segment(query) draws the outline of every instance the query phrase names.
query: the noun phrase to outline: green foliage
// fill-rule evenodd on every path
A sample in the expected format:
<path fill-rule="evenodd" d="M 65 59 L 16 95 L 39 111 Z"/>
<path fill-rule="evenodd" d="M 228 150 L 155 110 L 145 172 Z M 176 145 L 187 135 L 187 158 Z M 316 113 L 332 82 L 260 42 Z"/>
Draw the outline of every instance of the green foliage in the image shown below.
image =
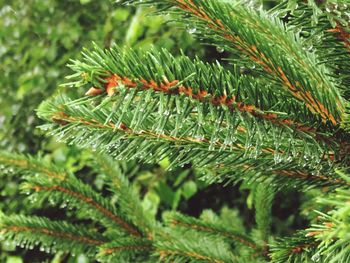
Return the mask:
<path fill-rule="evenodd" d="M 306 3 L 298 0 L 298 8 L 286 6 L 286 2 L 281 3 L 274 11 L 275 15 L 286 18 L 286 23 L 290 25 L 292 30 L 298 30 L 306 49 L 313 51 L 317 57 L 320 64 L 325 64 L 330 71 L 330 75 L 333 76 L 333 81 L 346 100 L 345 104 L 347 113 L 344 117 L 343 128 L 349 130 L 349 88 L 348 90 L 349 78 L 347 73 L 349 70 L 349 39 L 347 27 L 348 27 L 348 18 L 346 17 L 348 5 L 345 1 L 326 1 L 322 6 L 322 1 L 318 6 L 317 1 Z M 310 17 L 313 19 L 308 19 Z"/>
<path fill-rule="evenodd" d="M 350 219 L 349 188 L 338 188 L 334 193 L 330 193 L 324 196 L 319 196 L 314 199 L 327 212 L 316 211 L 318 215 L 317 220 L 311 227 L 305 230 L 301 231 L 293 237 L 284 239 L 273 245 L 271 250 L 272 252 L 271 256 L 274 262 L 333 262 L 347 262 L 349 258 L 349 250 L 350 244 L 349 233 Z M 349 181 L 349 175 L 341 171 L 336 171 L 347 181 Z"/>
<path fill-rule="evenodd" d="M 82 253 L 93 254 L 96 249 L 96 245 L 103 243 L 104 239 L 101 235 L 90 230 L 88 231 L 82 229 L 82 227 L 75 226 L 62 221 L 57 222 L 40 217 L 34 217 L 14 216 L 6 217 L 2 215 L 0 221 L 0 225 L 2 238 L 11 239 L 19 246 L 24 247 L 27 249 L 33 249 L 35 244 L 36 246 L 40 245 L 40 250 L 49 253 L 55 253 L 56 250 L 67 251 L 71 253 Z"/>
<path fill-rule="evenodd" d="M 245 246 L 250 249 L 257 250 L 258 248 L 257 246 L 251 238 L 242 232 L 242 229 L 236 231 L 226 224 L 215 215 L 214 216 L 215 220 L 209 220 L 204 217 L 205 214 L 202 215 L 202 219 L 198 219 L 177 213 L 172 213 L 168 214 L 165 214 L 165 219 L 169 225 L 173 225 L 177 228 L 184 231 L 196 231 L 201 232 L 206 235 L 215 237 L 222 238 L 229 243 L 233 243 L 235 246 L 240 247 Z"/>
<path fill-rule="evenodd" d="M 35 129 L 39 122 L 34 113 L 35 109 L 44 98 L 52 94 L 58 85 L 62 83 L 62 77 L 68 74 L 66 65 L 70 58 L 75 57 L 84 46 L 91 46 L 91 40 L 108 48 L 112 43 L 126 44 L 140 48 L 148 49 L 153 43 L 170 49 L 179 48 L 177 43 L 181 43 L 181 48 L 188 51 L 191 47 L 198 49 L 192 38 L 183 32 L 161 27 L 166 19 L 160 17 L 155 19 L 144 16 L 145 12 L 140 8 L 135 8 L 115 6 L 110 0 L 94 1 L 88 1 L 70 0 L 66 1 L 52 0 L 45 1 L 29 0 L 25 2 L 18 0 L 9 1 L 0 0 L 0 21 L 1 69 L 3 76 L 0 81 L 0 105 L 2 109 L 0 116 L 0 129 L 1 147 L 4 148 L 35 152 L 40 148 L 42 143 Z"/>
<path fill-rule="evenodd" d="M 54 174 L 59 168 L 51 164 L 52 171 L 47 169 L 48 164 L 43 163 L 39 165 L 40 159 L 5 153 L 0 156 L 5 156 L 8 166 L 22 174 L 24 179 L 21 188 L 32 202 L 41 205 L 48 200 L 51 206 L 58 206 L 62 209 L 73 209 L 75 214 L 84 219 L 89 218 L 89 222 L 72 224 L 61 221 L 54 221 L 44 217 L 30 216 L 26 217 L 17 215 L 10 216 L 0 215 L 0 229 L 3 239 L 12 240 L 19 246 L 32 250 L 36 245 L 48 253 L 54 253 L 61 252 L 75 254 L 83 253 L 93 258 L 96 257 L 103 262 L 114 262 L 118 260 L 124 262 L 139 262 L 159 258 L 164 261 L 195 262 L 201 261 L 226 262 L 232 262 L 235 258 L 231 251 L 231 244 L 237 246 L 235 252 L 242 258 L 253 260 L 245 250 L 249 249 L 261 254 L 261 250 L 251 238 L 237 229 L 230 230 L 229 226 L 218 217 L 213 221 L 208 220 L 216 216 L 213 212 L 206 212 L 201 220 L 175 213 L 165 215 L 165 222 L 161 223 L 144 216 L 147 212 L 141 205 L 141 201 L 137 196 L 133 187 L 122 172 L 120 165 L 106 156 L 97 157 L 97 165 L 94 164 L 94 169 L 103 173 L 107 172 L 110 176 L 107 180 L 111 191 L 106 197 L 78 179 L 72 173 Z M 112 203 L 111 194 L 117 196 L 117 201 Z M 25 162 L 26 168 L 17 164 Z M 201 239 L 202 243 L 194 242 Z M 73 222 L 78 220 L 71 218 Z"/>
<path fill-rule="evenodd" d="M 224 175 L 235 173 L 229 180 L 238 181 L 242 170 L 255 169 L 251 180 L 269 177 L 275 173 L 277 183 L 281 180 L 288 181 L 292 184 L 304 184 L 303 178 L 307 177 L 317 185 L 344 183 L 335 178 L 332 170 L 335 164 L 331 161 L 332 157 L 324 155 L 328 146 L 323 143 L 319 144 L 306 132 L 292 130 L 281 122 L 276 128 L 278 118 L 270 120 L 275 114 L 270 111 L 274 104 L 268 105 L 270 96 L 258 100 L 266 107 L 266 111 L 254 108 L 246 98 L 255 98 L 251 94 L 258 91 L 248 77 L 231 74 L 219 66 L 205 64 L 197 60 L 192 61 L 184 56 L 176 59 L 164 50 L 160 52 L 154 51 L 148 53 L 143 57 L 130 50 L 124 52 L 116 47 L 108 51 L 103 51 L 97 48 L 95 52 L 86 54 L 84 63 L 77 61 L 71 67 L 78 72 L 68 78 L 79 78 L 67 85 L 82 86 L 87 82 L 99 88 L 92 88 L 98 92 L 103 92 L 103 82 L 112 96 L 95 96 L 71 100 L 62 95 L 42 104 L 38 115 L 54 124 L 44 125 L 43 129 L 51 129 L 53 133 L 66 142 L 108 153 L 116 158 L 129 160 L 135 158 L 143 159 L 149 163 L 154 163 L 166 157 L 171 161 L 170 166 L 182 166 L 191 162 L 198 167 L 213 169 L 220 167 L 218 171 Z M 295 174 L 285 174 L 285 168 L 296 170 Z M 321 175 L 326 173 L 329 178 Z M 219 102 L 222 97 L 225 101 Z M 99 131 L 99 135 L 94 134 Z M 191 150 L 191 154 L 186 153 Z"/>
<path fill-rule="evenodd" d="M 2 74 L 0 81 L 0 148 L 12 151 L 36 153 L 41 151 L 44 159 L 50 159 L 71 171 L 80 171 L 85 165 L 85 161 L 91 154 L 57 143 L 53 140 L 43 140 L 42 136 L 35 127 L 42 122 L 36 117 L 35 110 L 41 101 L 54 93 L 56 89 L 62 82 L 62 77 L 68 74 L 69 70 L 66 66 L 70 58 L 75 57 L 79 53 L 83 46 L 91 46 L 92 40 L 105 48 L 114 43 L 125 44 L 147 50 L 154 44 L 162 46 L 177 51 L 180 47 L 189 52 L 195 51 L 204 54 L 203 49 L 196 44 L 193 38 L 185 32 L 164 25 L 166 18 L 159 17 L 155 19 L 145 16 L 146 10 L 129 6 L 117 6 L 109 0 L 97 1 L 88 1 L 70 0 L 66 1 L 54 0 L 43 1 L 33 0 L 24 1 L 14 0 L 9 1 L 0 0 L 0 53 L 1 61 L 0 70 Z M 16 175 L 16 171 L 2 167 L 0 168 L 8 171 L 1 176 L 0 187 L 0 209 L 7 214 L 15 212 L 26 213 L 39 208 L 18 194 L 19 190 L 19 179 Z M 12 247 L 3 246 L 2 253 L 5 257 L 0 256 L 0 261 L 6 261 L 6 253 L 24 254 L 19 250 L 12 252 Z M 33 260 L 44 261 L 44 257 L 39 253 L 34 257 L 29 253 L 22 257 L 24 261 Z M 90 177 L 91 172 L 85 171 L 84 177 Z M 74 95 L 75 91 L 66 89 L 67 93 Z M 91 183 L 97 183 L 91 178 Z"/>
<path fill-rule="evenodd" d="M 34 157 L 0 152 L 1 177 L 9 179 L 19 174 L 22 182 L 19 188 L 28 195 L 25 216 L 2 213 L 0 217 L 0 233 L 6 240 L 30 248 L 36 243 L 62 261 L 61 256 L 77 254 L 104 262 L 346 262 L 350 259 L 349 228 L 350 107 L 349 100 L 349 7 L 345 1 L 285 0 L 268 10 L 262 8 L 270 5 L 259 1 L 193 0 L 129 0 L 110 14 L 109 9 L 102 31 L 97 29 L 100 17 L 93 15 L 92 24 L 81 20 L 86 14 L 78 8 L 76 24 L 87 24 L 96 29 L 97 44 L 87 45 L 81 56 L 75 55 L 68 65 L 72 71 L 58 93 L 42 103 L 38 109 L 38 116 L 47 123 L 40 126 L 42 133 L 52 136 L 59 142 L 93 151 L 61 166 L 51 162 L 52 156 Z M 220 188 L 222 203 L 214 204 L 217 200 L 208 190 L 223 183 L 239 192 L 234 211 L 223 207 L 231 203 L 225 195 L 225 188 Z M 73 39 L 62 39 L 65 62 L 72 47 L 77 43 L 82 31 L 72 29 Z M 191 34 L 213 46 L 197 52 Z M 24 98 L 23 94 L 32 95 L 30 83 L 5 103 Z M 173 24 L 188 31 L 173 29 L 179 42 L 166 41 Z M 114 40 L 113 24 L 120 21 L 122 40 Z M 83 0 L 70 6 L 96 6 L 96 2 Z M 68 208 L 60 216 L 49 213 L 57 207 Z M 205 206 L 215 207 L 215 211 L 196 206 L 200 199 L 205 200 Z M 190 202 L 196 211 L 186 215 L 182 212 Z M 292 199 L 298 201 L 284 213 L 280 212 Z M 3 145 L 8 149 L 21 147 L 9 145 L 5 139 Z M 36 104 L 23 99 L 23 107 Z M 14 197 L 18 187 L 15 183 L 12 191 Z M 10 115 L 7 105 L 4 117 Z M 151 47 L 151 42 L 164 47 Z M 148 13 L 159 15 L 145 18 Z M 160 38 L 147 40 L 149 35 Z M 162 27 L 164 22 L 176 22 Z M 10 131 L 2 134 L 7 139 Z M 28 57 L 35 53 L 31 48 Z M 130 47 L 120 47 L 125 43 Z"/>
<path fill-rule="evenodd" d="M 266 183 L 267 184 L 259 184 L 256 188 L 254 192 L 254 204 L 256 212 L 256 222 L 259 230 L 261 234 L 261 239 L 266 242 L 268 241 L 268 236 L 270 235 L 271 221 L 272 217 L 271 216 L 272 204 L 274 196 L 274 191 L 273 187 L 268 187 L 270 186 Z"/>
<path fill-rule="evenodd" d="M 142 1 L 143 4 L 152 4 L 156 2 L 163 5 L 162 10 L 188 16 L 186 23 L 191 23 L 201 37 L 205 37 L 240 56 L 246 57 L 264 72 L 280 85 L 277 88 L 285 92 L 285 103 L 289 103 L 291 96 L 300 101 L 314 114 L 318 116 L 323 122 L 329 122 L 336 126 L 344 113 L 344 106 L 342 101 L 339 97 L 339 93 L 327 75 L 328 71 L 325 67 L 317 65 L 317 60 L 312 54 L 305 51 L 293 34 L 285 30 L 286 26 L 280 20 L 268 15 L 262 10 L 256 11 L 251 8 L 239 4 L 225 3 L 225 1 L 180 1 L 176 0 L 162 1 L 152 1 Z M 137 0 L 129 2 L 140 2 Z"/>

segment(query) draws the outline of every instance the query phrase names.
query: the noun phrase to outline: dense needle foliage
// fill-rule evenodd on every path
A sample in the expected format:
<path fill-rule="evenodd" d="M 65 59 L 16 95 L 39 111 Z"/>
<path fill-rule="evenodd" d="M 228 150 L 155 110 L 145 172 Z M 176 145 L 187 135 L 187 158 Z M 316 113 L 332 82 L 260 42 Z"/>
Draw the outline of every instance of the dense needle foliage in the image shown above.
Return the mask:
<path fill-rule="evenodd" d="M 3 143 L 7 151 L 0 151 L 1 176 L 19 184 L 19 190 L 26 196 L 18 200 L 26 208 L 0 208 L 0 234 L 5 247 L 18 246 L 30 251 L 41 251 L 53 255 L 52 262 L 96 261 L 107 262 L 328 262 L 339 263 L 350 262 L 350 168 L 350 88 L 350 6 L 343 0 L 313 1 L 286 0 L 274 4 L 258 1 L 192 0 L 124 0 L 109 9 L 119 14 L 112 16 L 127 22 L 128 12 L 135 12 L 124 41 L 113 41 L 112 17 L 104 27 L 107 35 L 84 48 L 81 54 L 68 55 L 70 73 L 62 72 L 66 80 L 54 80 L 62 85 L 60 90 L 43 101 L 37 109 L 41 124 L 36 133 L 50 136 L 51 140 L 65 145 L 37 144 L 42 153 L 31 155 L 13 153 L 13 149 L 24 151 L 17 142 Z M 165 36 L 163 40 L 151 40 L 156 45 L 140 44 L 139 35 L 130 36 L 146 14 L 148 21 L 168 21 L 166 25 L 158 24 L 158 36 Z M 60 163 L 51 151 L 56 148 L 63 149 L 64 155 L 77 155 L 70 165 L 67 157 Z M 166 42 L 167 31 L 162 31 L 163 26 L 176 34 L 177 42 Z M 22 101 L 22 87 L 11 100 Z M 81 0 L 81 4 L 101 5 Z M 34 253 L 38 261 L 46 257 Z M 206 44 L 197 49 L 199 41 Z M 69 46 L 62 42 L 68 53 Z M 8 203 L 16 202 L 6 197 Z"/>

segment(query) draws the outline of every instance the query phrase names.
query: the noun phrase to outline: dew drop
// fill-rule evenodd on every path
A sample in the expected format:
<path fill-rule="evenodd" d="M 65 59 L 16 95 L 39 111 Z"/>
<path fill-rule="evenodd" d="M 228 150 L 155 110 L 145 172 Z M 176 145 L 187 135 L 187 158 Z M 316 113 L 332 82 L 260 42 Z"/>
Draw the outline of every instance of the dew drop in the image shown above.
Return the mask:
<path fill-rule="evenodd" d="M 198 30 L 194 27 L 189 27 L 187 30 L 188 33 L 193 34 Z"/>
<path fill-rule="evenodd" d="M 225 50 L 223 47 L 217 46 L 216 49 L 218 53 L 223 53 Z"/>

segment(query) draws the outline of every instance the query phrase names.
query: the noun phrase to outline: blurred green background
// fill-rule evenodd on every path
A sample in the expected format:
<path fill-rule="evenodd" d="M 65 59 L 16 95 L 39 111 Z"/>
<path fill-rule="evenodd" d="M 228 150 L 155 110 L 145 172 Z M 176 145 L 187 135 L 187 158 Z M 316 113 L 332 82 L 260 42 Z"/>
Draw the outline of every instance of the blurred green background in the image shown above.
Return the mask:
<path fill-rule="evenodd" d="M 94 173 L 92 153 L 58 143 L 54 139 L 43 136 L 35 127 L 41 124 L 34 111 L 44 99 L 58 92 L 77 93 L 74 89 L 59 87 L 65 81 L 64 77 L 70 73 L 66 65 L 70 59 L 80 58 L 81 49 L 91 47 L 93 41 L 101 46 L 108 47 L 115 43 L 147 50 L 153 45 L 171 50 L 172 54 L 179 54 L 180 50 L 191 57 L 198 56 L 209 62 L 229 55 L 217 52 L 215 48 L 202 45 L 191 36 L 185 28 L 169 23 L 170 17 L 149 16 L 150 9 L 146 9 L 120 5 L 109 0 L 0 0 L 0 150 L 34 154 L 38 154 L 74 172 L 85 181 L 90 183 L 103 194 L 104 186 L 103 175 Z M 164 210 L 178 209 L 188 214 L 198 216 L 205 208 L 219 212 L 229 220 L 240 222 L 248 228 L 254 223 L 254 213 L 251 208 L 250 186 L 242 185 L 238 187 L 215 185 L 207 185 L 198 179 L 199 175 L 189 166 L 173 171 L 167 171 L 167 160 L 155 165 L 142 165 L 134 163 L 123 164 L 128 175 L 139 190 L 143 198 L 143 204 L 148 210 L 151 216 L 159 218 Z M 65 214 L 47 207 L 35 207 L 19 192 L 18 185 L 20 179 L 10 171 L 6 171 L 6 177 L 0 179 L 0 211 L 9 214 L 14 213 L 37 214 L 56 219 L 63 219 L 70 216 L 69 211 Z M 0 262 L 12 263 L 29 262 L 91 262 L 83 254 L 70 257 L 59 254 L 52 256 L 35 249 L 28 252 L 10 243 L 2 242 L 0 250 Z M 301 197 L 292 193 L 283 193 L 276 198 L 288 200 L 274 208 L 279 228 L 273 230 L 278 233 L 284 233 L 291 226 L 298 227 L 304 224 L 303 219 L 297 219 L 290 215 L 290 210 L 299 207 Z M 275 1 L 266 1 L 270 6 Z"/>

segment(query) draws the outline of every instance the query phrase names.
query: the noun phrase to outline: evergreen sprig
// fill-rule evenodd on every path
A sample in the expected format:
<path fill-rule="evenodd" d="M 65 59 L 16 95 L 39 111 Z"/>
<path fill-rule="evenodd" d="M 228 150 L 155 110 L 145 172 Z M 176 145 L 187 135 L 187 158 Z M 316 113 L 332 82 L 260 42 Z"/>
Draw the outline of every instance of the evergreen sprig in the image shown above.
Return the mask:
<path fill-rule="evenodd" d="M 348 85 L 349 78 L 346 73 L 349 71 L 349 37 L 346 32 L 346 29 L 349 25 L 346 15 L 349 10 L 348 4 L 340 3 L 333 1 L 329 1 L 323 6 L 311 1 L 307 2 L 301 1 L 295 1 L 297 5 L 288 5 L 288 1 L 284 1 L 273 9 L 268 12 L 281 18 L 284 22 L 288 24 L 290 30 L 300 35 L 303 46 L 309 49 L 310 52 L 315 52 L 320 62 L 332 70 L 333 81 L 342 92 L 343 97 L 348 100 L 349 96 L 348 91 L 344 88 Z"/>
<path fill-rule="evenodd" d="M 37 246 L 48 253 L 55 253 L 59 251 L 74 254 L 84 253 L 103 262 L 134 262 L 160 259 L 166 262 L 238 262 L 238 255 L 247 262 L 253 262 L 252 252 L 262 258 L 261 248 L 253 242 L 253 239 L 242 232 L 225 228 L 223 222 L 211 223 L 201 219 L 197 219 L 175 213 L 163 223 L 149 220 L 144 216 L 145 212 L 138 197 L 117 163 L 107 156 L 97 157 L 97 166 L 94 162 L 95 170 L 111 176 L 108 180 L 110 190 L 118 197 L 116 207 L 112 205 L 110 198 L 99 193 L 70 173 L 64 178 L 50 177 L 50 173 L 37 175 L 32 170 L 42 170 L 47 167 L 48 163 L 42 163 L 42 168 L 38 158 L 6 153 L 1 154 L 12 160 L 28 160 L 27 168 L 17 172 L 23 175 L 22 189 L 34 203 L 42 204 L 45 199 L 50 200 L 50 205 L 63 207 L 73 207 L 77 215 L 88 215 L 93 224 L 73 224 L 63 221 L 56 221 L 44 217 L 0 214 L 0 232 L 3 239 L 14 241 L 18 245 L 32 250 Z M 247 249 L 231 249 L 233 243 L 238 247 Z M 54 171 L 58 169 L 55 165 L 50 164 Z M 17 166 L 17 162 L 12 162 L 13 167 Z M 131 211 L 136 208 L 142 211 Z"/>
<path fill-rule="evenodd" d="M 122 165 L 116 165 L 116 162 L 112 159 L 105 156 L 103 156 L 96 158 L 94 169 L 99 173 L 107 174 L 106 182 L 108 185 L 110 190 L 117 198 L 118 209 L 120 213 L 126 215 L 138 228 L 142 229 L 142 231 L 148 238 L 152 238 L 154 234 L 154 221 L 146 217 L 144 210 L 140 201 L 140 197 L 138 193 L 128 180 L 125 175 L 129 172 L 123 169 L 122 170 Z"/>
<path fill-rule="evenodd" d="M 29 177 L 21 186 L 22 190 L 27 194 L 31 194 L 32 199 L 42 202 L 45 200 L 49 200 L 53 204 L 62 203 L 62 206 L 69 206 L 76 209 L 81 213 L 97 221 L 100 221 L 104 226 L 112 228 L 115 230 L 118 229 L 134 236 L 141 236 L 141 230 L 128 220 L 121 211 L 111 205 L 111 201 L 101 196 L 93 190 L 90 186 L 85 184 L 74 176 L 71 175 L 64 180 L 52 180 L 51 178 L 39 177 Z"/>
<path fill-rule="evenodd" d="M 350 93 L 348 88 L 350 79 L 348 73 L 350 69 L 350 36 L 348 32 L 349 24 L 348 14 L 350 7 L 346 1 L 326 1 L 322 4 L 312 1 L 305 2 L 303 1 L 284 1 L 269 12 L 274 15 L 280 17 L 289 27 L 291 31 L 300 35 L 304 48 L 315 54 L 320 64 L 326 65 L 328 69 L 333 82 L 342 94 L 342 97 L 346 100 L 344 105 L 347 109 L 347 116 L 344 117 L 343 128 L 349 131 L 349 105 Z M 345 140 L 349 141 L 348 136 Z"/>
<path fill-rule="evenodd" d="M 168 225 L 181 229 L 191 231 L 196 231 L 208 234 L 214 236 L 222 238 L 232 242 L 232 241 L 236 244 L 243 245 L 250 248 L 254 250 L 258 250 L 258 247 L 250 237 L 237 231 L 227 229 L 227 226 L 221 222 L 206 222 L 205 220 L 199 219 L 192 217 L 186 216 L 179 213 L 170 213 L 166 215 L 166 221 Z"/>
<path fill-rule="evenodd" d="M 299 101 L 303 102 L 310 111 L 321 118 L 322 122 L 329 122 L 336 127 L 344 118 L 345 107 L 338 91 L 334 86 L 332 81 L 328 76 L 329 71 L 326 67 L 319 65 L 316 57 L 310 53 L 305 51 L 295 35 L 286 29 L 287 25 L 280 20 L 262 10 L 257 11 L 239 3 L 231 4 L 224 1 L 204 0 L 177 0 L 157 1 L 153 0 L 145 1 L 134 0 L 127 3 L 157 4 L 162 5 L 162 12 L 173 12 L 177 15 L 181 14 L 186 17 L 186 23 L 190 23 L 196 30 L 201 37 L 205 37 L 239 56 L 243 55 L 260 67 L 274 80 L 279 83 L 281 88 Z"/>
<path fill-rule="evenodd" d="M 338 188 L 335 192 L 321 197 L 317 197 L 315 201 L 325 208 L 327 212 L 316 211 L 318 215 L 316 222 L 309 228 L 301 231 L 293 236 L 279 240 L 279 242 L 271 245 L 271 257 L 274 262 L 330 262 L 334 263 L 339 262 L 347 262 L 350 257 L 349 250 L 350 246 L 349 231 L 350 220 L 349 188 Z M 345 180 L 350 181 L 350 176 L 342 171 L 337 171 Z"/>
<path fill-rule="evenodd" d="M 13 240 L 16 245 L 28 249 L 32 249 L 36 246 L 40 246 L 40 250 L 49 253 L 55 253 L 58 251 L 69 252 L 73 254 L 85 253 L 89 255 L 94 255 L 97 251 L 98 246 L 105 242 L 105 238 L 99 233 L 90 229 L 89 231 L 85 226 L 73 225 L 67 222 L 50 220 L 46 218 L 32 216 L 28 217 L 20 215 L 6 216 L 1 214 L 0 219 L 0 232 L 2 239 Z"/>
<path fill-rule="evenodd" d="M 313 181 L 315 185 L 343 184 L 342 180 L 334 178 L 333 167 L 345 162 L 347 158 L 340 149 L 343 144 L 328 139 L 311 128 L 286 119 L 278 119 L 278 114 L 270 112 L 274 105 L 268 106 L 269 96 L 260 101 L 269 111 L 265 112 L 246 102 L 255 88 L 248 78 L 233 74 L 216 65 L 207 65 L 197 60 L 193 61 L 183 55 L 177 60 L 164 50 L 160 52 L 155 50 L 144 55 L 138 54 L 131 50 L 124 51 L 116 46 L 112 49 L 104 51 L 96 47 L 94 52 L 85 52 L 85 61 L 75 61 L 71 66 L 77 73 L 68 78 L 76 80 L 68 84 L 78 86 L 87 83 L 97 86 L 88 90 L 88 95 L 94 95 L 72 101 L 62 96 L 42 104 L 39 110 L 39 116 L 55 124 L 44 128 L 56 129 L 52 132 L 67 142 L 91 148 L 101 145 L 98 150 L 123 159 L 139 158 L 151 163 L 169 156 L 172 166 L 181 166 L 190 162 L 199 167 L 220 168 L 219 172 L 223 175 L 231 174 L 238 170 L 264 171 L 261 177 L 274 175 L 289 184 L 296 183 L 303 185 L 304 180 Z M 241 177 L 230 176 L 228 180 L 239 181 Z M 207 76 L 207 78 L 197 78 L 197 76 Z M 246 87 L 249 95 L 244 95 Z M 288 113 L 279 111 L 283 116 Z"/>
<path fill-rule="evenodd" d="M 216 263 L 235 262 L 235 257 L 231 252 L 228 244 L 219 239 L 208 236 L 198 232 L 182 232 L 171 229 L 162 234 L 165 235 L 155 244 L 156 248 L 155 254 L 159 256 L 161 261 L 168 262 L 211 262 Z"/>
<path fill-rule="evenodd" d="M 185 24 L 189 32 L 199 36 L 218 48 L 218 52 L 227 51 L 230 64 L 206 63 L 197 58 L 192 59 L 182 54 L 176 57 L 164 50 L 137 51 L 116 46 L 104 50 L 95 45 L 93 50 L 84 50 L 82 60 L 72 60 L 69 66 L 73 71 L 65 85 L 87 90 L 84 96 L 69 98 L 65 95 L 58 95 L 42 103 L 37 114 L 47 122 L 41 129 L 59 140 L 108 155 L 119 160 L 137 160 L 147 163 L 157 163 L 165 159 L 170 161 L 169 169 L 190 165 L 204 174 L 203 178 L 209 182 L 227 182 L 251 184 L 256 226 L 249 230 L 230 228 L 223 221 L 192 217 L 175 212 L 164 215 L 164 222 L 148 218 L 138 194 L 125 176 L 125 171 L 112 159 L 106 156 L 97 159 L 93 166 L 94 171 L 107 175 L 108 189 L 103 195 L 71 173 L 38 158 L 0 152 L 1 175 L 10 171 L 23 176 L 22 188 L 35 203 L 51 200 L 52 205 L 64 204 L 74 208 L 77 215 L 90 215 L 87 227 L 34 216 L 0 215 L 0 233 L 5 238 L 30 247 L 37 242 L 49 252 L 60 250 L 76 253 L 85 253 L 104 262 L 126 261 L 205 262 L 346 262 L 350 260 L 349 223 L 350 110 L 349 75 L 350 58 L 349 9 L 346 1 L 311 1 L 294 0 L 284 1 L 269 11 L 254 8 L 243 1 L 203 0 L 128 0 L 127 4 L 156 5 L 158 14 L 171 14 L 178 24 Z M 301 192 L 314 187 L 321 187 L 323 196 L 318 198 L 318 216 L 309 227 L 284 238 L 272 236 L 272 206 L 276 191 L 289 186 L 298 187 Z"/>
<path fill-rule="evenodd" d="M 87 147 L 101 152 L 110 154 L 118 159 L 128 160 L 137 158 L 151 163 L 168 157 L 171 161 L 171 166 L 180 166 L 192 162 L 196 167 L 216 169 L 221 168 L 217 172 L 222 175 L 231 175 L 228 179 L 234 181 L 241 181 L 246 174 L 238 173 L 236 169 L 250 172 L 264 170 L 248 180 L 265 180 L 267 176 L 274 177 L 278 181 L 283 181 L 287 184 L 304 185 L 330 185 L 347 184 L 341 179 L 337 179 L 336 174 L 332 172 L 333 165 L 318 159 L 318 162 L 322 162 L 320 171 L 310 169 L 307 165 L 307 161 L 312 162 L 317 160 L 306 158 L 301 169 L 299 163 L 289 156 L 284 159 L 268 147 L 265 152 L 260 153 L 259 158 L 246 154 L 242 144 L 225 150 L 217 141 L 214 147 L 208 142 L 188 137 L 176 137 L 169 134 L 158 134 L 150 128 L 143 128 L 139 132 L 129 128 L 133 117 L 129 112 L 125 114 L 124 122 L 119 127 L 114 124 L 119 121 L 112 117 L 109 123 L 105 124 L 106 119 L 111 116 L 110 112 L 102 111 L 98 115 L 93 112 L 94 106 L 88 103 L 75 108 L 70 107 L 70 101 L 63 97 L 58 97 L 54 101 L 48 102 L 42 105 L 40 112 L 48 120 L 53 121 L 53 125 L 44 125 L 44 129 L 50 128 L 52 133 L 69 144 L 73 143 L 81 147 Z M 144 123 L 154 125 L 154 121 Z M 259 162 L 262 158 L 265 162 Z M 324 172 L 327 176 L 320 174 Z"/>
<path fill-rule="evenodd" d="M 39 157 L 35 158 L 28 156 L 12 154 L 4 151 L 0 151 L 0 176 L 2 175 L 20 173 L 28 173 L 32 175 L 38 175 L 36 176 L 44 175 L 51 178 L 54 178 L 63 180 L 69 173 L 63 169 L 57 166 L 51 164 Z"/>

